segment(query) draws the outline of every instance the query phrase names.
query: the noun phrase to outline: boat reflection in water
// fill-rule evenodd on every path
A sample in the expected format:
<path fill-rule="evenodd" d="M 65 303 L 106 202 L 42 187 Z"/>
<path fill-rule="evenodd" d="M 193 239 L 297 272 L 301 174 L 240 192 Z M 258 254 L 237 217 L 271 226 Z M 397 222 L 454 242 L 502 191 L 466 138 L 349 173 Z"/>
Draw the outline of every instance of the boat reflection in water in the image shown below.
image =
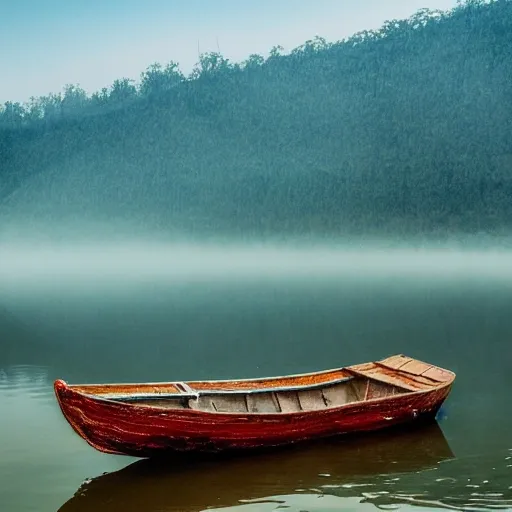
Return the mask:
<path fill-rule="evenodd" d="M 256 500 L 274 496 L 304 492 L 329 493 L 337 486 L 344 486 L 344 492 L 352 488 L 352 496 L 361 496 L 361 490 L 355 484 L 378 476 L 419 471 L 435 467 L 442 461 L 453 458 L 453 454 L 438 424 L 434 422 L 413 427 L 394 429 L 372 434 L 318 441 L 311 444 L 284 448 L 243 456 L 186 455 L 169 457 L 164 460 L 140 460 L 118 471 L 100 476 L 84 483 L 72 498 L 60 508 L 58 512 L 141 512 L 198 512 L 207 508 L 235 506 L 246 500 Z"/>

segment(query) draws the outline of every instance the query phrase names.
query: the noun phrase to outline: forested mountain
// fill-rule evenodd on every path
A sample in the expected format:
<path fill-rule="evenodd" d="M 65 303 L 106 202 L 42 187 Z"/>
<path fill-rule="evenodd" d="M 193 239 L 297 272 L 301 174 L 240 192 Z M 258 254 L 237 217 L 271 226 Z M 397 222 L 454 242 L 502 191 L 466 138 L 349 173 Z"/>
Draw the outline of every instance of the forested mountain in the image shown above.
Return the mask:
<path fill-rule="evenodd" d="M 162 228 L 263 231 L 421 231 L 444 230 L 489 231 L 510 226 L 512 217 L 512 0 L 467 0 L 446 14 L 422 9 L 408 20 L 390 20 L 380 30 L 363 32 L 334 44 L 317 37 L 284 56 L 276 46 L 267 59 L 253 54 L 244 63 L 232 63 L 217 53 L 203 54 L 192 75 L 185 77 L 176 63 L 150 66 L 141 76 L 140 85 L 124 79 L 89 97 L 77 86 L 67 86 L 63 93 L 35 99 L 28 105 L 6 103 L 0 113 L 0 217 L 18 215 L 41 219 L 137 219 Z"/>

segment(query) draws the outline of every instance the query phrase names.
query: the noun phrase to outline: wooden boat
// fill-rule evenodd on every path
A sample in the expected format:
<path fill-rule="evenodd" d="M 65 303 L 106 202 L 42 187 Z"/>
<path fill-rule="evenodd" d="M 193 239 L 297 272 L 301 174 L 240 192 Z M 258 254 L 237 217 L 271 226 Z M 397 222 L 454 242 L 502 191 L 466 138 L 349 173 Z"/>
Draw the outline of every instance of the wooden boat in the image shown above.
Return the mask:
<path fill-rule="evenodd" d="M 141 384 L 69 385 L 60 379 L 54 382 L 55 393 L 63 414 L 76 433 L 99 451 L 141 457 L 157 456 L 172 451 L 216 451 L 269 447 L 352 432 L 375 430 L 422 419 L 433 418 L 450 391 L 456 375 L 452 372 L 402 355 L 395 355 L 384 360 L 313 373 L 274 378 Z"/>
<path fill-rule="evenodd" d="M 365 435 L 319 439 L 305 445 L 284 446 L 278 449 L 259 451 L 250 457 L 244 457 L 242 453 L 224 454 L 176 453 L 164 459 L 146 459 L 138 460 L 119 470 L 86 480 L 57 512 L 163 512 L 199 512 L 212 508 L 219 510 L 255 500 L 263 502 L 280 501 L 279 497 L 296 494 L 299 487 L 303 494 L 333 493 L 338 496 L 361 498 L 361 492 L 371 490 L 371 494 L 382 496 L 398 489 L 390 485 L 389 479 L 400 475 L 395 484 L 399 486 L 406 473 L 416 475 L 422 492 L 427 482 L 434 481 L 438 472 L 433 470 L 431 480 L 420 472 L 439 467 L 455 457 L 437 421 L 412 428 L 408 426 L 385 430 Z M 454 485 L 451 479 L 443 485 Z"/>

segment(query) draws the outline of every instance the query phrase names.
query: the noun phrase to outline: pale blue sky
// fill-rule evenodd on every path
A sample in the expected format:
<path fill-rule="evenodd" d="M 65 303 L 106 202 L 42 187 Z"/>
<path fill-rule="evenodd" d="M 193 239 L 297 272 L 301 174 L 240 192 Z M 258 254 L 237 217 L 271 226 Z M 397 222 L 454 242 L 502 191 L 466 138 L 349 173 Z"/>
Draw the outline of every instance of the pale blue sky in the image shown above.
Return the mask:
<path fill-rule="evenodd" d="M 288 51 L 318 34 L 330 41 L 339 40 L 360 30 L 379 27 L 386 19 L 406 18 L 422 7 L 445 10 L 456 6 L 456 0 L 14 0 L 0 0 L 0 103 L 7 101 L 26 101 L 31 97 L 61 91 L 66 83 L 78 83 L 89 93 L 110 85 L 115 79 L 125 77 L 138 80 L 141 72 L 152 62 L 178 61 L 184 73 L 189 73 L 198 58 L 198 45 L 201 52 L 217 50 L 217 41 L 222 54 L 234 61 L 244 60 L 252 52 L 266 56 L 272 46 L 279 44 Z"/>

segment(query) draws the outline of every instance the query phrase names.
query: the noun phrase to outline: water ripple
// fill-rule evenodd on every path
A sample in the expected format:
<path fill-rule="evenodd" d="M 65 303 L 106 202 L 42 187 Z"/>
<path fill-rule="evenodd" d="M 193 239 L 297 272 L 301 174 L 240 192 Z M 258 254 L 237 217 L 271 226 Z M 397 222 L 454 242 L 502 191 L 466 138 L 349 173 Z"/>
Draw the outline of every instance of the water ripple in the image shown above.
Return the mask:
<path fill-rule="evenodd" d="M 341 497 L 361 496 L 361 503 L 370 503 L 380 508 L 398 505 L 407 505 L 432 508 L 440 508 L 465 511 L 472 510 L 501 510 L 512 509 L 512 471 L 508 462 L 507 451 L 499 456 L 495 454 L 489 454 L 474 458 L 466 458 L 443 462 L 432 470 L 404 474 L 390 479 L 384 475 L 371 481 L 345 484 L 340 486 L 332 485 L 323 486 L 323 492 Z M 358 492 L 357 486 L 365 488 Z"/>
<path fill-rule="evenodd" d="M 52 386 L 48 374 L 48 370 L 46 367 L 26 365 L 18 365 L 5 368 L 0 368 L 0 398 L 12 399 L 13 398 L 32 398 L 37 399 L 51 396 L 53 392 Z"/>

